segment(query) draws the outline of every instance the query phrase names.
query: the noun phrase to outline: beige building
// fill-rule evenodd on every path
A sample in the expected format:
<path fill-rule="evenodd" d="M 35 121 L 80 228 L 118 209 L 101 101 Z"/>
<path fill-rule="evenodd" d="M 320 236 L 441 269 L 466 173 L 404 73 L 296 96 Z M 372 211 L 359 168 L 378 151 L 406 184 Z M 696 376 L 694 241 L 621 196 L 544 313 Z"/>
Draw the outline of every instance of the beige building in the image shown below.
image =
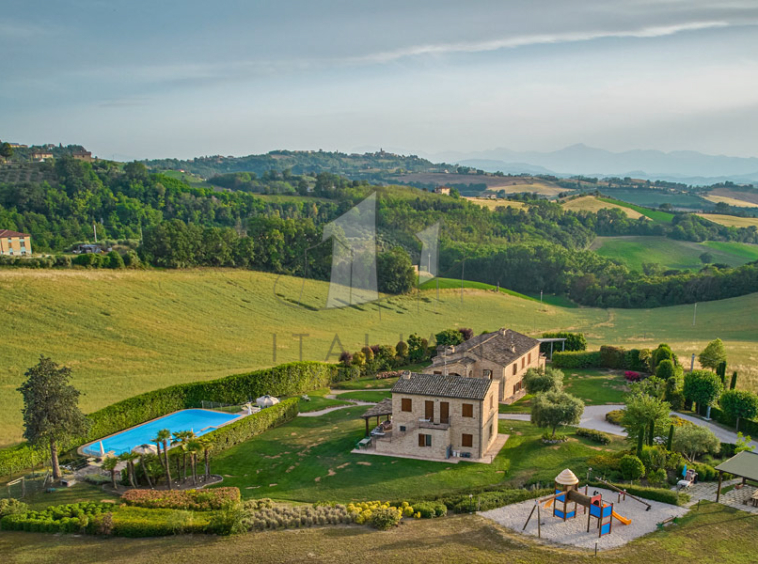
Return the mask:
<path fill-rule="evenodd" d="M 391 421 L 380 426 L 373 433 L 372 446 L 378 454 L 409 456 L 441 460 L 457 457 L 472 459 L 482 459 L 489 455 L 494 455 L 494 444 L 498 436 L 498 406 L 495 388 L 491 380 L 467 378 L 451 375 L 446 376 L 405 372 L 392 388 Z"/>
<path fill-rule="evenodd" d="M 450 187 L 443 186 L 439 186 L 434 189 L 434 193 L 442 195 L 450 195 L 451 191 Z"/>
<path fill-rule="evenodd" d="M 29 256 L 32 254 L 31 239 L 31 235 L 5 229 L 0 229 L 0 255 L 17 256 Z"/>
<path fill-rule="evenodd" d="M 504 328 L 494 332 L 476 336 L 454 347 L 438 347 L 438 355 L 433 358 L 432 364 L 424 369 L 424 373 L 443 375 L 457 375 L 465 377 L 492 380 L 497 393 L 497 402 L 511 403 L 524 395 L 523 377 L 529 368 L 544 368 L 545 360 L 540 353 L 540 340 Z"/>
<path fill-rule="evenodd" d="M 83 161 L 90 162 L 94 159 L 92 159 L 92 155 L 90 151 L 77 151 L 73 153 L 72 152 L 72 157 L 77 160 L 81 160 Z"/>

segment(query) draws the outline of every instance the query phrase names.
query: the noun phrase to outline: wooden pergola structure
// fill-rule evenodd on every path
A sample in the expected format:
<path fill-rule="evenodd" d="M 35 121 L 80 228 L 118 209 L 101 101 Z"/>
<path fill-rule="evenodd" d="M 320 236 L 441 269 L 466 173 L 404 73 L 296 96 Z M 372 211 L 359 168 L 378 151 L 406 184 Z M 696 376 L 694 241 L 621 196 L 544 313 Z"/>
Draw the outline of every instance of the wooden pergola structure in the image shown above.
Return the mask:
<path fill-rule="evenodd" d="M 370 408 L 361 416 L 365 420 L 366 428 L 365 436 L 369 436 L 370 432 L 369 427 L 369 420 L 376 417 L 376 425 L 379 425 L 381 417 L 391 416 L 393 411 L 392 408 L 392 398 L 386 398 Z"/>
<path fill-rule="evenodd" d="M 552 361 L 554 349 L 554 343 L 561 343 L 561 352 L 565 351 L 565 345 L 567 338 L 538 338 L 537 340 L 541 343 L 550 343 L 550 354 L 549 359 Z"/>
<path fill-rule="evenodd" d="M 718 471 L 718 485 L 716 501 L 718 503 L 720 499 L 723 475 L 725 473 L 731 474 L 742 479 L 742 484 L 745 485 L 747 481 L 758 482 L 758 454 L 750 451 L 743 451 L 714 468 Z"/>

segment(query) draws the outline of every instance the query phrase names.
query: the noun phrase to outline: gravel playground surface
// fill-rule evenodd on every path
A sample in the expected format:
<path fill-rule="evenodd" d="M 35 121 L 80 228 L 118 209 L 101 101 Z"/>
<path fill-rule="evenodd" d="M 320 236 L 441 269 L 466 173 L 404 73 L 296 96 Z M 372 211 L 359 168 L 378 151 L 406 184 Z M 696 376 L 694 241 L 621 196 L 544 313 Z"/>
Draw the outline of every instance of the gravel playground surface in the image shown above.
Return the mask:
<path fill-rule="evenodd" d="M 609 549 L 622 546 L 632 540 L 656 530 L 657 524 L 669 518 L 684 515 L 689 509 L 647 500 L 653 506 L 646 512 L 646 506 L 628 497 L 619 503 L 617 493 L 610 490 L 599 488 L 589 488 L 589 496 L 596 492 L 602 494 L 603 501 L 613 503 L 615 513 L 632 520 L 631 524 L 624 525 L 614 518 L 611 533 L 598 538 L 597 519 L 592 517 L 589 534 L 587 530 L 588 517 L 581 506 L 577 506 L 577 517 L 564 521 L 552 515 L 552 507 L 546 509 L 541 503 L 541 540 L 588 549 L 594 549 L 597 542 L 598 549 Z M 480 515 L 514 531 L 536 537 L 538 533 L 536 510 L 524 532 L 522 528 L 534 505 L 534 500 L 527 501 L 480 513 Z M 580 492 L 585 492 L 581 487 Z"/>

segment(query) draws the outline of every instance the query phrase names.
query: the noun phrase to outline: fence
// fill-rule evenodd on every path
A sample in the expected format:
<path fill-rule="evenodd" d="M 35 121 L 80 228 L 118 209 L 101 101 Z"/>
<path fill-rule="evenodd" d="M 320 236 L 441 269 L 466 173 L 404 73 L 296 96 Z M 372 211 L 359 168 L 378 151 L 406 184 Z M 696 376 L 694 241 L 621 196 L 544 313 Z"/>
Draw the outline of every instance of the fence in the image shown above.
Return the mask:
<path fill-rule="evenodd" d="M 23 499 L 27 497 L 41 492 L 52 483 L 51 478 L 51 474 L 48 470 L 48 472 L 24 476 L 7 483 L 0 488 L 0 499 L 7 498 Z"/>
<path fill-rule="evenodd" d="M 245 409 L 244 405 L 234 404 L 227 404 L 205 400 L 201 400 L 201 405 L 202 409 L 206 409 L 210 410 L 219 411 L 227 413 L 238 413 Z"/>

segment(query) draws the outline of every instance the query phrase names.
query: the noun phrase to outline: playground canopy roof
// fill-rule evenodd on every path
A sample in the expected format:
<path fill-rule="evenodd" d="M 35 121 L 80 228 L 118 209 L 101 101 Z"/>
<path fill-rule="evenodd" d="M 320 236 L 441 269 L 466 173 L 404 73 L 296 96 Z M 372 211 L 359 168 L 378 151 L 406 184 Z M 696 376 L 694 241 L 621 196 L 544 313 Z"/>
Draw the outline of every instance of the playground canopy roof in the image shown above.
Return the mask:
<path fill-rule="evenodd" d="M 758 481 L 758 453 L 747 451 L 743 451 L 716 467 L 716 470 L 754 481 Z"/>
<path fill-rule="evenodd" d="M 578 479 L 573 472 L 569 469 L 565 469 L 555 478 L 555 482 L 560 485 L 575 485 L 579 483 Z"/>

